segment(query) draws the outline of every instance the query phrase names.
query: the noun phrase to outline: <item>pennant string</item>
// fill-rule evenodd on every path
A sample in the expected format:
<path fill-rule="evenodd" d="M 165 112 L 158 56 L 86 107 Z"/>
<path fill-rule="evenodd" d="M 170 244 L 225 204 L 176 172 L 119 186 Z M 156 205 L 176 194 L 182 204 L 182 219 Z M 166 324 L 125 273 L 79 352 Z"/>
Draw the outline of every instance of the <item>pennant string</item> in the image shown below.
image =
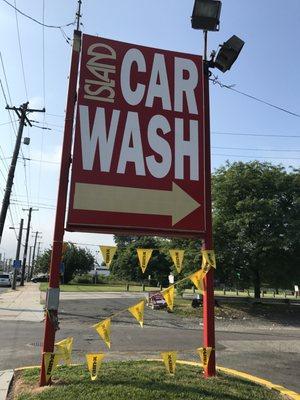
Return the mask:
<path fill-rule="evenodd" d="M 104 318 L 103 319 L 103 320 L 108 319 L 112 319 L 124 313 L 128 312 L 129 307 L 126 308 L 122 309 L 112 314 L 111 315 Z M 181 279 L 173 284 L 171 285 L 175 287 L 182 282 L 190 279 L 190 278 L 194 273 L 191 274 Z M 139 300 L 134 304 L 137 304 L 142 301 L 145 301 L 145 299 L 144 297 Z M 153 294 L 153 295 L 149 297 L 150 299 L 156 295 L 157 294 Z M 161 293 L 168 288 L 167 288 L 159 292 Z M 196 270 L 195 272 L 197 272 Z"/>

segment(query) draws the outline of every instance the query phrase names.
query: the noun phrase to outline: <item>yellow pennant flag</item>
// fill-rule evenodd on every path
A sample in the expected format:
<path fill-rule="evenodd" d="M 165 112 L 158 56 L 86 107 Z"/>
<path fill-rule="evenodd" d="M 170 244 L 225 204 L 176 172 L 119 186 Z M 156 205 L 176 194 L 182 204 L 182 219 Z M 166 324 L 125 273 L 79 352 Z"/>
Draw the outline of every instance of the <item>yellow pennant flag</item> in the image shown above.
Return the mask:
<path fill-rule="evenodd" d="M 203 278 L 206 275 L 211 268 L 211 265 L 207 263 L 203 262 L 202 263 L 201 270 L 203 274 Z"/>
<path fill-rule="evenodd" d="M 90 354 L 86 354 L 86 359 L 89 372 L 90 372 L 91 378 L 92 381 L 96 380 L 96 379 L 98 375 L 99 369 L 102 361 L 105 356 L 105 354 L 101 353 L 88 353 Z"/>
<path fill-rule="evenodd" d="M 144 273 L 146 269 L 152 254 L 153 249 L 146 249 L 138 248 L 137 251 L 139 262 L 143 273 Z"/>
<path fill-rule="evenodd" d="M 184 250 L 169 250 L 172 260 L 175 266 L 178 273 L 180 273 L 182 269 L 182 266 L 184 254 Z"/>
<path fill-rule="evenodd" d="M 161 292 L 168 306 L 171 311 L 173 310 L 174 302 L 174 285 L 173 285 L 166 289 Z"/>
<path fill-rule="evenodd" d="M 211 267 L 216 268 L 216 261 L 215 254 L 214 250 L 202 250 L 202 265 L 207 264 Z"/>
<path fill-rule="evenodd" d="M 144 311 L 144 307 L 145 303 L 143 299 L 142 301 L 133 306 L 129 308 L 128 309 L 128 310 L 136 319 L 140 324 L 141 327 L 143 327 Z"/>
<path fill-rule="evenodd" d="M 46 379 L 46 383 L 48 383 L 51 377 L 52 373 L 57 366 L 60 356 L 57 354 L 48 352 L 44 352 L 46 353 L 43 353 L 44 357 L 44 362 Z"/>
<path fill-rule="evenodd" d="M 73 337 L 69 337 L 56 343 L 55 344 L 55 353 L 61 357 L 59 358 L 65 359 L 67 365 L 70 365 L 71 363 L 71 357 L 73 342 Z"/>
<path fill-rule="evenodd" d="M 96 329 L 96 330 L 107 346 L 109 349 L 111 345 L 110 338 L 110 333 L 111 319 L 109 318 L 105 320 L 98 323 L 92 326 Z"/>
<path fill-rule="evenodd" d="M 192 282 L 196 287 L 199 291 L 203 291 L 203 278 L 205 274 L 201 268 L 199 271 L 197 271 L 191 275 L 189 277 Z"/>
<path fill-rule="evenodd" d="M 162 352 L 161 355 L 162 357 L 167 371 L 170 375 L 174 375 L 175 373 L 176 366 L 177 352 L 175 351 L 171 352 Z"/>
<path fill-rule="evenodd" d="M 111 264 L 113 258 L 116 252 L 117 248 L 116 246 L 100 246 L 100 250 L 102 254 L 103 259 L 106 266 L 109 268 Z"/>
<path fill-rule="evenodd" d="M 202 348 L 198 348 L 197 351 L 199 355 L 203 365 L 203 368 L 206 369 L 208 365 L 210 357 L 212 350 L 212 348 L 210 347 L 205 347 L 207 348 L 200 347 Z"/>

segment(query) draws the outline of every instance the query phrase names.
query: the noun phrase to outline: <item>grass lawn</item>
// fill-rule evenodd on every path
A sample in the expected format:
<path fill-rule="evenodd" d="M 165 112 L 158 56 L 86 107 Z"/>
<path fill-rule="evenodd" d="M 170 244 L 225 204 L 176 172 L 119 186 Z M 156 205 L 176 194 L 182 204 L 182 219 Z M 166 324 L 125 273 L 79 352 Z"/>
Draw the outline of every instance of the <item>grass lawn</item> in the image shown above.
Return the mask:
<path fill-rule="evenodd" d="M 95 285 L 91 284 L 68 284 L 66 285 L 60 285 L 60 290 L 63 292 L 125 292 L 125 285 L 115 285 L 99 284 Z M 130 285 L 130 292 L 142 292 L 142 285 L 133 286 L 135 285 Z M 40 285 L 40 291 L 46 291 L 48 287 L 48 283 L 43 281 Z M 151 287 L 147 286 L 146 289 L 147 291 L 152 290 L 158 290 L 158 287 Z"/>
<path fill-rule="evenodd" d="M 222 300 L 219 303 L 220 307 L 215 307 L 215 315 L 217 318 L 232 319 L 247 319 L 254 317 L 281 323 L 288 321 L 297 323 L 299 326 L 300 316 L 300 307 L 295 305 L 266 303 L 228 302 Z M 174 313 L 184 317 L 197 317 L 202 316 L 202 307 L 194 309 L 191 305 L 191 300 L 182 298 L 178 296 L 175 299 Z"/>
<path fill-rule="evenodd" d="M 61 291 L 66 292 L 81 292 L 79 291 L 88 292 L 122 292 L 126 290 L 126 284 L 119 285 L 101 284 L 68 284 L 66 285 L 60 285 Z M 254 297 L 253 292 L 248 295 L 247 291 L 241 292 L 237 295 L 236 291 L 226 291 L 224 296 L 224 292 L 219 290 L 215 290 L 215 296 L 230 297 L 236 297 L 245 298 Z M 129 292 L 142 292 L 142 285 L 135 284 L 129 284 Z M 279 293 L 281 294 L 275 296 L 276 299 L 281 299 L 285 298 L 290 299 L 295 299 L 295 297 L 290 294 L 286 294 L 286 298 L 283 293 Z M 48 286 L 48 282 L 40 283 L 40 291 L 46 291 Z M 191 289 L 187 289 L 183 292 L 187 295 L 194 296 L 196 292 Z M 150 287 L 146 285 L 145 291 L 156 291 L 160 289 L 157 287 Z M 274 298 L 273 293 L 268 293 L 261 298 Z"/>
<path fill-rule="evenodd" d="M 119 400 L 174 400 L 178 399 L 191 400 L 276 400 L 283 399 L 279 394 L 245 380 L 223 374 L 223 373 L 212 379 L 203 379 L 200 367 L 181 365 L 176 365 L 176 376 L 167 376 L 163 362 L 129 361 L 127 362 L 110 362 L 102 364 L 97 381 L 91 382 L 86 366 L 66 367 L 60 367 L 53 373 L 53 386 L 39 389 L 38 382 L 39 373 L 38 369 L 19 371 L 13 387 L 13 395 L 10 399 L 19 400 Z"/>

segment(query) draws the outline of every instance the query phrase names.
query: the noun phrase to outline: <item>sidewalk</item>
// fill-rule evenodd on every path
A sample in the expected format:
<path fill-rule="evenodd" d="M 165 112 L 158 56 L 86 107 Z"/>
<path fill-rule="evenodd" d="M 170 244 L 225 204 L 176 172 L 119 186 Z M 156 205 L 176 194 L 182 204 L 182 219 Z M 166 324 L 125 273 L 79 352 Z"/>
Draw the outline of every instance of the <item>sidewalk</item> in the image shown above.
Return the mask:
<path fill-rule="evenodd" d="M 37 322 L 41 322 L 44 317 L 43 307 L 40 303 L 40 297 L 39 284 L 30 283 L 26 283 L 24 287 L 17 287 L 17 291 L 10 290 L 7 292 L 0 294 L 0 320 L 21 321 Z"/>
<path fill-rule="evenodd" d="M 3 371 L 0 371 L 0 400 L 6 400 L 7 395 L 8 391 L 14 372 L 13 370 L 7 370 Z"/>

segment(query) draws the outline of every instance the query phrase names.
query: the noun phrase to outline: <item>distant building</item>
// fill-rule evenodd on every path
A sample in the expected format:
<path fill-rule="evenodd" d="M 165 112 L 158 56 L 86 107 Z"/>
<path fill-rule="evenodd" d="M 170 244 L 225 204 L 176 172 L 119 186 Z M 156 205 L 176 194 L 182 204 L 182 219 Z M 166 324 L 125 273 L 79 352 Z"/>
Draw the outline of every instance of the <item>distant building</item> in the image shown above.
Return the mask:
<path fill-rule="evenodd" d="M 110 274 L 110 273 L 109 269 L 104 266 L 100 266 L 97 262 L 94 264 L 94 268 L 91 270 L 89 272 L 90 275 L 95 276 L 96 274 L 99 275 L 109 276 Z"/>

